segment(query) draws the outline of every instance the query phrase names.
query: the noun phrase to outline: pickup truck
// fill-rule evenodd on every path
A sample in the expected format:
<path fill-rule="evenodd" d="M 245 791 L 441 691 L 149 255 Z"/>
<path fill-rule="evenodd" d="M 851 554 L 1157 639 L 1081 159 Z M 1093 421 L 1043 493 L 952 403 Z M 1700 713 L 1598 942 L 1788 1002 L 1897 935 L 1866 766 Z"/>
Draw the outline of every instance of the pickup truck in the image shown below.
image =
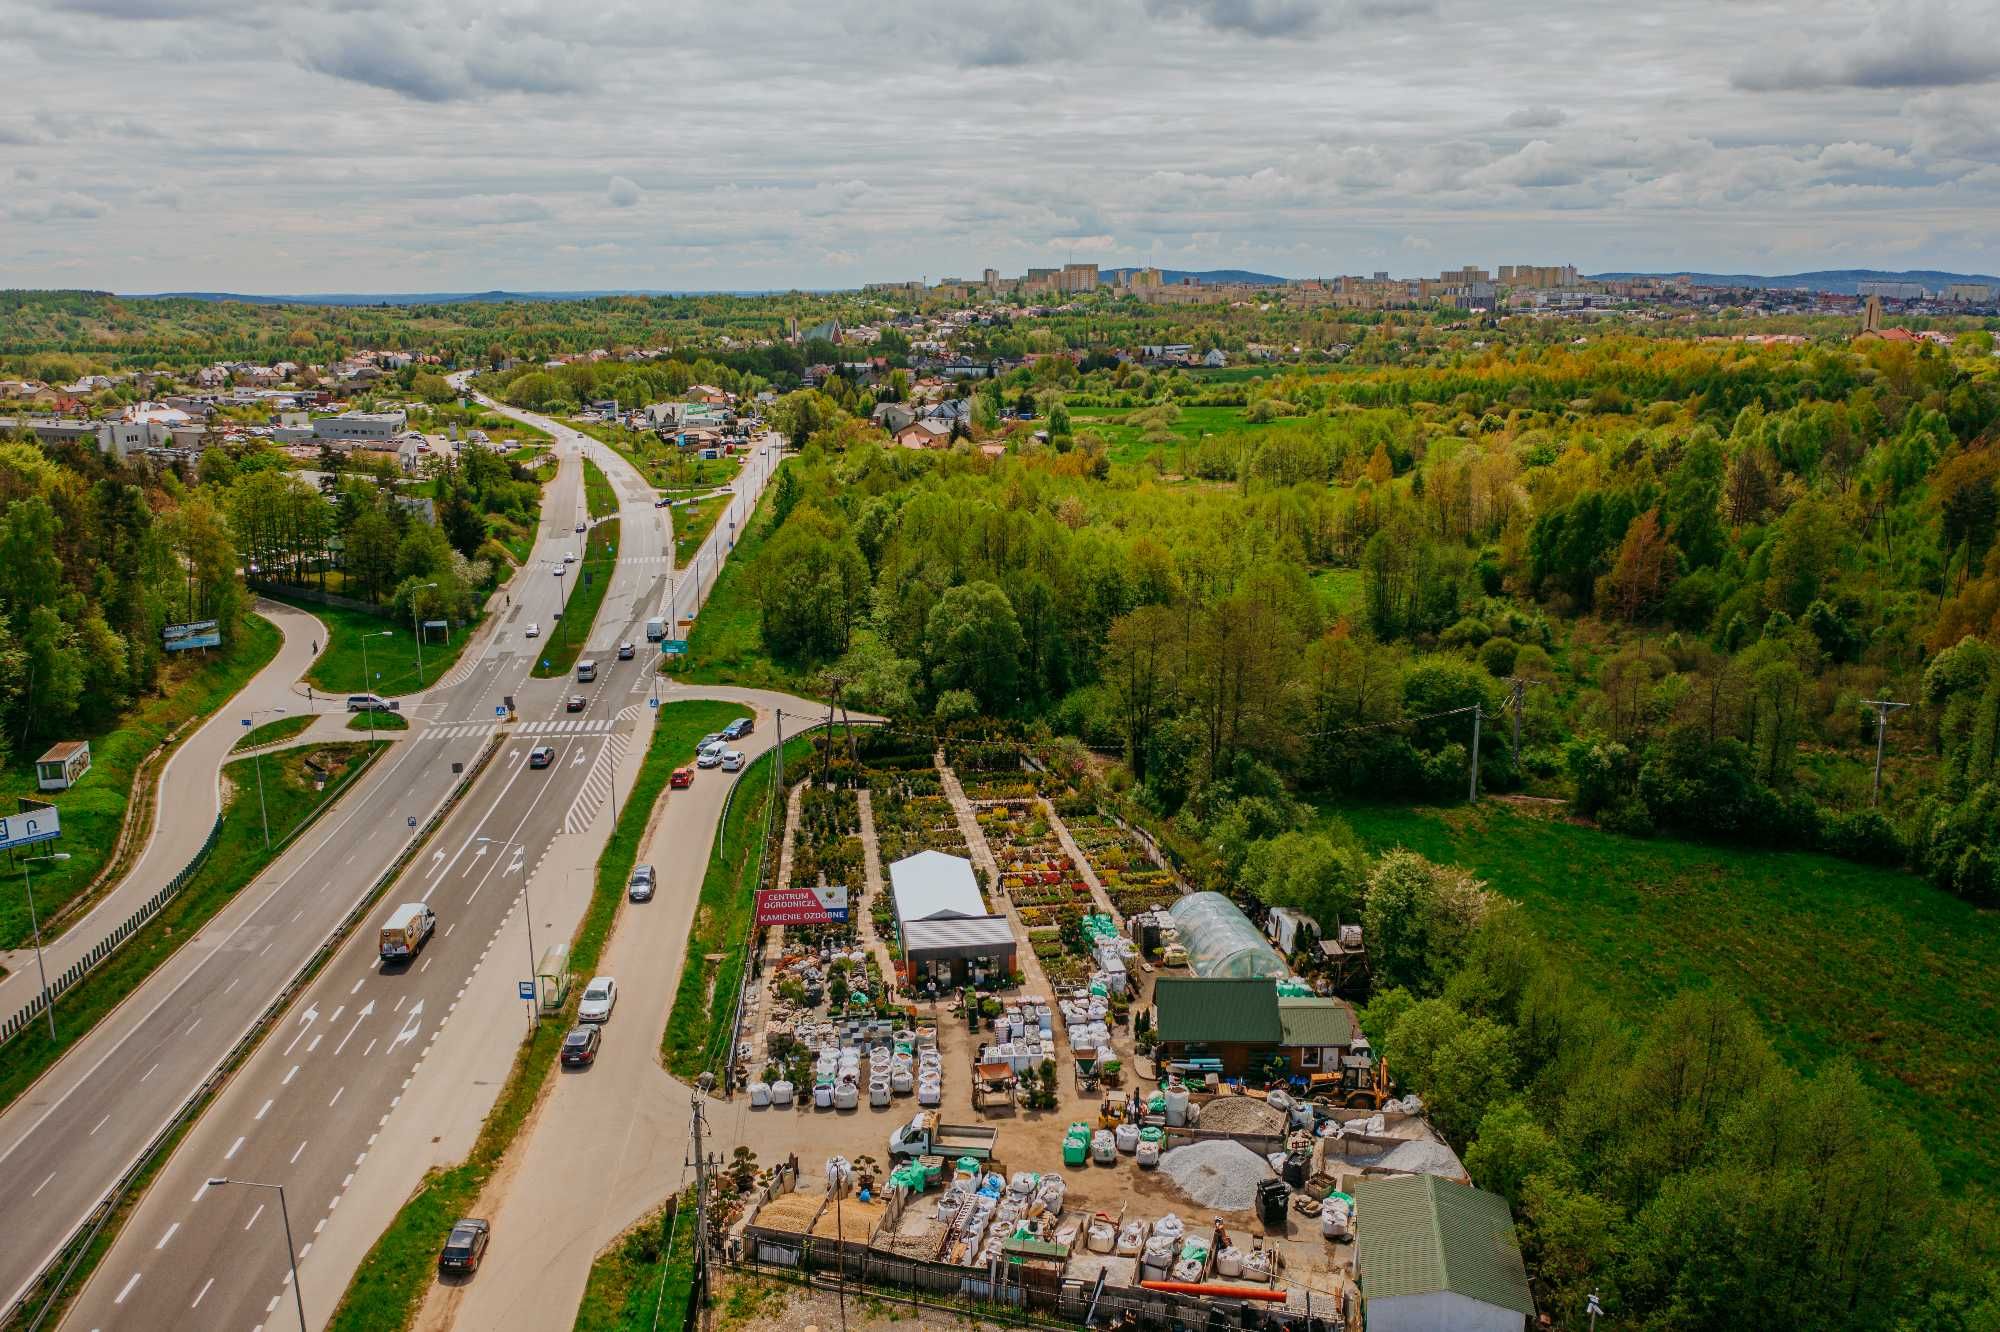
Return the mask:
<path fill-rule="evenodd" d="M 937 1155 L 950 1159 L 969 1157 L 982 1161 L 991 1161 L 997 1139 L 997 1130 L 988 1126 L 944 1124 L 932 1111 L 922 1111 L 890 1134 L 888 1150 L 892 1157 Z"/>

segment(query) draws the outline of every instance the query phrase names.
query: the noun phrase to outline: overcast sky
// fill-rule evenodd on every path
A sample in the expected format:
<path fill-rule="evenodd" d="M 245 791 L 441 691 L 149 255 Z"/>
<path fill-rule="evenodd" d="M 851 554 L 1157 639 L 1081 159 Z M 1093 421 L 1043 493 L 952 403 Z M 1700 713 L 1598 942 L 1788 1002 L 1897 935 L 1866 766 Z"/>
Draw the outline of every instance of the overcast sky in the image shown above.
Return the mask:
<path fill-rule="evenodd" d="M 1559 262 L 1609 269 L 1781 272 L 1836 267 L 2000 269 L 2000 0 L 1802 3 L 1437 0 L 815 0 L 0 0 L 0 286 L 271 292 L 835 286 L 1078 261 L 1256 269 L 1290 276 Z"/>

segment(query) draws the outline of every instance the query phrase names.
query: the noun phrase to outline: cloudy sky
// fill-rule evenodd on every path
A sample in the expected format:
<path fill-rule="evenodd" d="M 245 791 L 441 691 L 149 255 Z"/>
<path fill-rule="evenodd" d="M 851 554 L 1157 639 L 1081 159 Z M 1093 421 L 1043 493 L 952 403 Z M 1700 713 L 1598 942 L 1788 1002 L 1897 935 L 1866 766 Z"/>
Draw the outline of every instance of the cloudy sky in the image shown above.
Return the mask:
<path fill-rule="evenodd" d="M 1082 260 L 1189 268 L 1242 267 L 1294 276 L 1524 262 L 1613 269 L 1783 272 L 1825 267 L 2000 269 L 2000 0 L 1800 3 L 1740 0 L 1085 0 L 815 0 L 0 0 L 0 286 L 271 292 L 833 286 Z"/>

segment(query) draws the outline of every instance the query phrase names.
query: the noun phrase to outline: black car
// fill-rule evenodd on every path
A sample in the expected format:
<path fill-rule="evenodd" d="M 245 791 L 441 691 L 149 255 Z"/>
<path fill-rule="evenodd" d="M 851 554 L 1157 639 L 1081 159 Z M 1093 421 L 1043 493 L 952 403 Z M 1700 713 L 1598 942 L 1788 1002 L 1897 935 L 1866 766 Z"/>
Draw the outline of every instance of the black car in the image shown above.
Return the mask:
<path fill-rule="evenodd" d="M 550 766 L 553 760 L 554 752 L 551 746 L 542 745 L 534 747 L 531 751 L 529 758 L 529 767 L 534 768 L 546 768 Z"/>
<path fill-rule="evenodd" d="M 587 1065 L 593 1063 L 599 1048 L 601 1038 L 599 1028 L 594 1025 L 578 1025 L 567 1034 L 562 1045 L 560 1058 L 563 1065 Z"/>
<path fill-rule="evenodd" d="M 754 719 L 750 717 L 742 717 L 729 724 L 721 734 L 723 739 L 733 741 L 751 734 L 754 729 Z"/>
<path fill-rule="evenodd" d="M 565 710 L 572 713 L 585 711 L 587 704 L 585 696 L 578 694 L 573 694 L 568 697 Z"/>
<path fill-rule="evenodd" d="M 490 1240 L 490 1227 L 487 1221 L 475 1218 L 463 1218 L 454 1225 L 439 1258 L 438 1265 L 441 1272 L 470 1274 L 478 1268 Z"/>

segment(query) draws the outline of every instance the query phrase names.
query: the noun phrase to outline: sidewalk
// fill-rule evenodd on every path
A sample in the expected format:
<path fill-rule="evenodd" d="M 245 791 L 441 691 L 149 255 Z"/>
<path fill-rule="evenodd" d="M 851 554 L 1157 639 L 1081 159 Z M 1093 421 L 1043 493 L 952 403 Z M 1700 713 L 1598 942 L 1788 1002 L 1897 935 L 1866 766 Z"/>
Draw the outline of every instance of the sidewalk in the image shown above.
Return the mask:
<path fill-rule="evenodd" d="M 60 924 L 60 933 L 52 936 L 44 922 L 43 961 L 49 976 L 56 977 L 86 954 L 186 866 L 206 840 L 220 811 L 220 768 L 244 730 L 241 719 L 262 712 L 259 722 L 275 719 L 274 707 L 294 715 L 306 710 L 291 689 L 313 661 L 312 645 L 325 640 L 326 630 L 314 616 L 259 597 L 254 608 L 278 627 L 284 639 L 275 657 L 199 729 L 182 741 L 158 774 L 158 799 L 149 839 L 123 878 L 82 914 Z M 9 974 L 0 981 L 0 1017 L 33 1001 L 39 986 L 33 947 L 0 955 Z"/>

